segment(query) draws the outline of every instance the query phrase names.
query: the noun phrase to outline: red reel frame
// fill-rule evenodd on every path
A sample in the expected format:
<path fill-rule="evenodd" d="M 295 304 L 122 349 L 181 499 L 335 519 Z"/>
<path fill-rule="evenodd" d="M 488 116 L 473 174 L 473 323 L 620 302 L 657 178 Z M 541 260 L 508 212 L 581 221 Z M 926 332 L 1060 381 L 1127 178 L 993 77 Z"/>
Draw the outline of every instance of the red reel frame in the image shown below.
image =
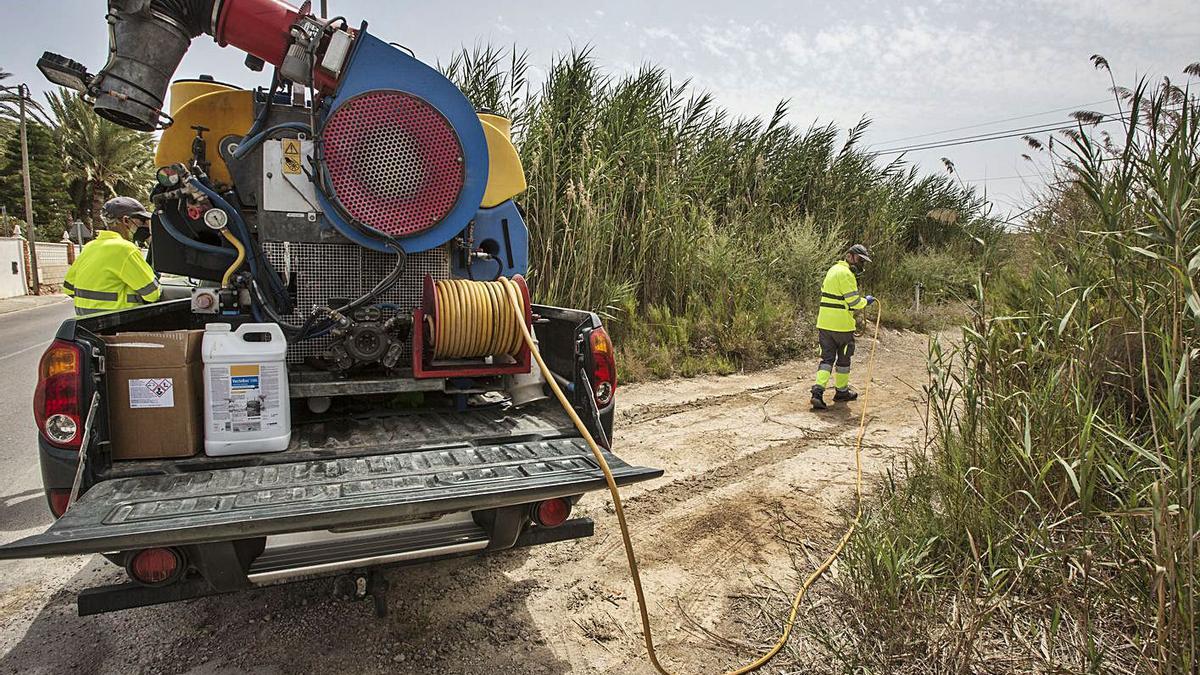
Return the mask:
<path fill-rule="evenodd" d="M 424 279 L 422 307 L 413 310 L 412 351 L 412 369 L 414 379 L 462 377 L 474 377 L 525 374 L 531 372 L 532 356 L 527 344 L 522 343 L 521 349 L 515 356 L 516 363 L 488 364 L 481 359 L 471 363 L 436 363 L 432 355 L 432 328 L 437 320 L 437 289 L 433 279 L 427 274 Z M 518 287 L 525 310 L 525 326 L 531 329 L 533 320 L 531 296 L 524 278 L 518 274 L 511 279 Z"/>

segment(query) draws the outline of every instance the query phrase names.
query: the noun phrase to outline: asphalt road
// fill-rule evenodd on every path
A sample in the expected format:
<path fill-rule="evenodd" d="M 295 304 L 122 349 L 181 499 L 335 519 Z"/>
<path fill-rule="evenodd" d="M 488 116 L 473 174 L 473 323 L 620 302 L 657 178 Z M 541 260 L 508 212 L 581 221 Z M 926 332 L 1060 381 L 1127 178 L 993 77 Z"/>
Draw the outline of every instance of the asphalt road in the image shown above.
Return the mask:
<path fill-rule="evenodd" d="M 36 382 L 36 368 L 41 355 L 64 319 L 72 315 L 72 304 L 64 300 L 50 305 L 0 314 L 0 542 L 6 542 L 44 530 L 52 521 L 42 490 L 36 451 L 36 434 L 32 418 L 32 398 Z M 7 596 L 39 576 L 44 565 L 34 561 L 2 561 L 0 565 L 0 597 Z"/>
<path fill-rule="evenodd" d="M 43 496 L 36 452 L 36 434 L 32 419 L 32 398 L 36 382 L 36 369 L 40 357 L 62 322 L 72 314 L 71 304 L 65 300 L 54 304 L 0 315 L 0 506 L 0 540 L 7 541 L 36 531 L 52 521 Z M 7 574 L 0 572 L 0 592 L 6 590 Z"/>

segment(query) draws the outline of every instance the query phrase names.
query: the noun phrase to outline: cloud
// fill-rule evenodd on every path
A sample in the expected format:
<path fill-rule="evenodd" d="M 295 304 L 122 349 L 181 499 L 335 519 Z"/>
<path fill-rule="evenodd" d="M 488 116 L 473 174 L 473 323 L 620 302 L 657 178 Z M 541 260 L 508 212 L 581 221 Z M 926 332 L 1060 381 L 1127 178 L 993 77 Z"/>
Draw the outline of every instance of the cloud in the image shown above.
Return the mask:
<path fill-rule="evenodd" d="M 648 38 L 658 44 L 661 49 L 667 43 L 674 48 L 685 49 L 689 46 L 674 30 L 660 27 L 650 27 L 642 29 L 643 34 Z"/>
<path fill-rule="evenodd" d="M 1100 25 L 1109 30 L 1125 33 L 1142 34 L 1160 38 L 1165 37 L 1200 37 L 1200 4 L 1194 0 L 1140 0 L 1136 2 L 1107 0 L 1035 0 L 1034 4 L 1050 14 L 1060 18 L 1083 24 Z"/>

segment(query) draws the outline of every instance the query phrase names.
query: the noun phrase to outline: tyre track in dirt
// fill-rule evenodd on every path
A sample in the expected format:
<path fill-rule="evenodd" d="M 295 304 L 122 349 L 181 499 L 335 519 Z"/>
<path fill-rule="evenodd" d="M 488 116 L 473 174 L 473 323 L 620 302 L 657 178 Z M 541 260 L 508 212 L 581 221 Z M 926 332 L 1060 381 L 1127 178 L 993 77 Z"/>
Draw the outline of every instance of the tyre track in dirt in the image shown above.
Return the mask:
<path fill-rule="evenodd" d="M 756 585 L 794 587 L 789 553 L 776 536 L 782 530 L 790 539 L 806 541 L 815 557 L 823 556 L 831 529 L 842 525 L 836 513 L 854 493 L 854 447 L 860 403 L 836 407 L 825 415 L 808 411 L 808 382 L 794 375 L 801 364 L 792 363 L 763 373 L 727 379 L 726 391 L 712 391 L 719 378 L 697 381 L 699 392 L 688 392 L 687 381 L 642 385 L 623 392 L 625 409 L 614 432 L 617 453 L 629 461 L 667 467 L 665 479 L 624 489 L 623 495 L 663 660 L 686 672 L 712 672 L 734 665 L 727 644 L 736 644 L 745 618 L 735 612 L 730 598 L 753 591 Z M 577 645 L 568 660 L 577 664 L 579 649 L 601 659 L 606 668 L 584 667 L 579 672 L 648 672 L 622 546 L 608 500 L 587 499 L 583 510 L 597 520 L 597 538 L 603 542 L 574 563 L 561 559 L 577 577 L 571 588 L 587 587 L 586 579 L 602 579 L 598 592 L 576 600 L 573 612 L 578 621 L 615 624 L 607 642 Z M 909 334 L 885 336 L 873 392 L 863 459 L 868 482 L 903 449 L 919 441 L 921 434 L 916 383 L 923 382 L 926 337 Z M 722 647 L 707 634 L 725 635 L 729 642 Z M 781 522 L 778 513 L 790 513 L 797 524 Z M 614 594 L 621 609 L 610 607 Z"/>

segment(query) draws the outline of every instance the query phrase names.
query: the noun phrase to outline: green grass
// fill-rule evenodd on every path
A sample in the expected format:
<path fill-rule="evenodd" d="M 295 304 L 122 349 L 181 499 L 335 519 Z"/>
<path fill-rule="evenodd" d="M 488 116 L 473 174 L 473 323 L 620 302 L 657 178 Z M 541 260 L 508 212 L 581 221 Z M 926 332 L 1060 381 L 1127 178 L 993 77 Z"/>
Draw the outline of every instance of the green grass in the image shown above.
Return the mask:
<path fill-rule="evenodd" d="M 551 64 L 544 82 L 533 88 L 526 82 L 527 63 L 520 53 L 482 47 L 457 54 L 443 69 L 479 107 L 509 115 L 530 188 L 520 199 L 531 230 L 531 284 L 539 301 L 592 309 L 604 315 L 620 349 L 622 371 L 636 378 L 734 371 L 809 351 L 822 274 L 854 241 L 868 244 L 879 262 L 863 276 L 862 285 L 878 296 L 896 295 L 909 303 L 915 277 L 952 271 L 954 286 L 935 290 L 946 297 L 969 286 L 971 266 L 960 265 L 1001 235 L 997 225 L 986 217 L 982 198 L 945 175 L 925 176 L 897 161 L 886 165 L 861 147 L 868 120 L 842 131 L 831 125 L 793 126 L 782 102 L 770 118 L 734 118 L 710 97 L 651 65 L 631 75 L 608 76 L 588 49 L 574 51 Z"/>

